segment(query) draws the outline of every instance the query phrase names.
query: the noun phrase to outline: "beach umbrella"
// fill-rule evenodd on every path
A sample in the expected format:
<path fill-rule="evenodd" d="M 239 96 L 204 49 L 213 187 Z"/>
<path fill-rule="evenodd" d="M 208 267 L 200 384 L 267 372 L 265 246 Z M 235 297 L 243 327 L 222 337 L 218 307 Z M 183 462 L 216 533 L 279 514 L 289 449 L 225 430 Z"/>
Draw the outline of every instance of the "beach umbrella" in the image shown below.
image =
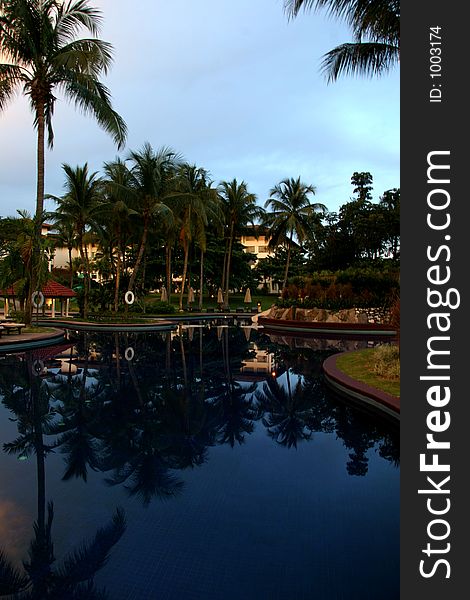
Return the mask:
<path fill-rule="evenodd" d="M 165 285 L 164 287 L 163 285 L 161 293 L 161 302 L 167 302 L 168 300 L 168 296 Z"/>
<path fill-rule="evenodd" d="M 244 303 L 249 304 L 253 301 L 252 300 L 250 288 L 247 288 L 244 299 Z"/>
<path fill-rule="evenodd" d="M 189 304 L 193 303 L 195 299 L 195 295 L 194 290 L 191 286 L 188 293 L 188 304 Z"/>
<path fill-rule="evenodd" d="M 221 288 L 220 287 L 218 288 L 217 301 L 220 304 L 224 303 L 223 302 L 223 293 Z"/>

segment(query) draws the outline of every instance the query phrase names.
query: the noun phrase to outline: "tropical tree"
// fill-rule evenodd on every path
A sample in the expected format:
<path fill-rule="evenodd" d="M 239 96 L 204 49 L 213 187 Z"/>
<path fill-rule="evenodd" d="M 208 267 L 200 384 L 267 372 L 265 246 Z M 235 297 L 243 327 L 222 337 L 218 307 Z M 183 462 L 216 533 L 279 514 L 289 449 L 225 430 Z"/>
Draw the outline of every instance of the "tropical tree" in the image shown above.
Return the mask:
<path fill-rule="evenodd" d="M 27 311 L 28 304 L 31 300 L 32 285 L 34 275 L 35 282 L 41 286 L 46 280 L 48 275 L 48 253 L 51 249 L 50 241 L 45 237 L 40 237 L 39 260 L 33 264 L 37 224 L 40 228 L 49 214 L 43 213 L 38 217 L 32 217 L 27 211 L 18 211 L 19 217 L 2 219 L 2 230 L 0 234 L 0 288 L 7 288 L 14 285 L 14 293 L 20 299 L 21 309 L 25 308 L 25 319 L 30 323 L 31 313 Z"/>
<path fill-rule="evenodd" d="M 64 186 L 65 194 L 60 197 L 49 195 L 45 197 L 52 199 L 58 204 L 57 217 L 61 222 L 67 221 L 74 224 L 77 242 L 84 271 L 84 315 L 86 319 L 88 312 L 88 304 L 90 285 L 90 264 L 85 236 L 87 230 L 93 224 L 103 193 L 103 182 L 98 176 L 97 172 L 89 173 L 87 162 L 82 167 L 78 166 L 74 168 L 67 164 L 62 165 L 66 178 Z"/>
<path fill-rule="evenodd" d="M 231 262 L 234 242 L 241 229 L 248 224 L 254 225 L 256 220 L 262 218 L 264 213 L 263 209 L 256 204 L 256 195 L 249 192 L 247 184 L 244 180 L 239 184 L 235 178 L 231 182 L 223 181 L 219 184 L 218 188 L 219 194 L 223 202 L 223 210 L 225 214 L 225 218 L 226 236 L 227 244 L 225 257 L 222 283 L 224 287 L 224 305 L 229 306 L 228 296 L 230 285 L 230 276 Z"/>
<path fill-rule="evenodd" d="M 115 258 L 114 303 L 114 312 L 118 312 L 120 285 L 125 253 L 125 239 L 130 235 L 131 227 L 131 216 L 138 214 L 130 205 L 132 198 L 132 177 L 127 165 L 118 157 L 115 161 L 105 163 L 104 168 L 105 175 L 104 184 L 104 202 L 99 211 L 99 221 L 102 226 L 101 229 L 106 232 L 109 242 L 109 250 L 111 263 Z"/>
<path fill-rule="evenodd" d="M 170 202 L 174 212 L 178 219 L 179 239 L 184 251 L 184 261 L 179 303 L 180 311 L 183 306 L 183 300 L 188 268 L 188 262 L 190 246 L 193 241 L 197 242 L 201 252 L 200 300 L 202 296 L 202 280 L 204 253 L 206 249 L 206 230 L 210 219 L 220 218 L 220 211 L 218 211 L 219 199 L 215 190 L 211 186 L 208 173 L 205 169 L 185 163 L 176 172 L 173 185 L 175 190 L 165 197 Z"/>
<path fill-rule="evenodd" d="M 389 71 L 399 61 L 400 45 L 400 0 L 285 0 L 285 9 L 290 18 L 296 17 L 301 10 L 314 10 L 325 8 L 328 14 L 343 19 L 352 30 L 354 42 L 341 44 L 326 54 L 323 59 L 322 68 L 329 82 L 336 81 L 338 77 L 344 74 L 375 76 L 379 76 Z"/>
<path fill-rule="evenodd" d="M 56 248 L 61 248 L 66 247 L 68 252 L 69 266 L 70 271 L 69 280 L 69 287 L 72 288 L 73 286 L 74 269 L 72 253 L 77 244 L 74 223 L 69 220 L 66 216 L 64 217 L 60 214 L 55 217 L 55 226 L 57 233 L 54 239 Z"/>
<path fill-rule="evenodd" d="M 287 245 L 287 253 L 284 277 L 282 288 L 286 287 L 289 271 L 291 251 L 295 236 L 300 243 L 308 239 L 311 233 L 312 221 L 312 215 L 317 211 L 326 212 L 325 204 L 317 203 L 311 203 L 309 196 L 315 194 L 315 186 L 302 183 L 299 176 L 297 179 L 291 178 L 283 180 L 271 189 L 269 198 L 265 203 L 265 208 L 270 208 L 271 212 L 266 213 L 264 224 L 270 229 L 269 247 L 274 248 L 280 245 Z"/>
<path fill-rule="evenodd" d="M 169 190 L 169 182 L 179 164 L 180 159 L 174 151 L 167 147 L 162 147 L 155 152 L 149 143 L 145 143 L 140 151 L 130 153 L 129 159 L 132 163 L 130 170 L 130 187 L 133 191 L 132 206 L 140 216 L 142 227 L 136 261 L 128 285 L 128 290 L 132 291 L 147 248 L 147 242 L 150 229 L 158 218 L 163 227 L 173 222 L 174 218 L 172 211 L 163 200 Z"/>
<path fill-rule="evenodd" d="M 13 99 L 19 87 L 29 99 L 37 132 L 38 153 L 37 158 L 37 194 L 36 214 L 42 213 L 44 196 L 44 149 L 46 128 L 48 137 L 48 145 L 52 148 L 54 138 L 52 120 L 56 100 L 55 91 L 59 89 L 84 112 L 92 114 L 103 128 L 112 135 L 119 148 L 123 145 L 126 137 L 126 126 L 122 119 L 112 108 L 109 91 L 99 80 L 100 75 L 106 75 L 112 61 L 112 46 L 108 43 L 95 38 L 75 39 L 79 30 L 84 27 L 94 36 L 100 32 L 101 12 L 90 6 L 86 0 L 62 3 L 55 0 L 6 0 L 0 4 L 0 50 L 4 63 L 0 64 L 0 110 L 5 109 L 7 102 Z"/>
<path fill-rule="evenodd" d="M 43 214 L 44 199 L 45 147 L 46 129 L 49 148 L 53 146 L 54 135 L 52 125 L 57 89 L 86 114 L 91 114 L 105 131 L 111 134 L 119 148 L 123 146 L 126 136 L 126 126 L 123 120 L 112 108 L 110 93 L 100 80 L 100 75 L 106 75 L 112 62 L 112 45 L 96 38 L 77 39 L 77 35 L 83 27 L 94 36 L 98 35 L 102 18 L 100 11 L 90 6 L 87 0 L 60 2 L 56 0 L 5 0 L 0 3 L 0 88 L 0 111 L 4 110 L 19 90 L 29 99 L 37 132 L 37 169 L 36 218 Z M 38 259 L 41 229 L 37 223 L 35 239 L 35 263 Z M 32 289 L 36 287 L 34 279 Z"/>
<path fill-rule="evenodd" d="M 357 196 L 357 200 L 361 202 L 365 202 L 372 199 L 371 189 L 372 190 L 373 177 L 370 172 L 354 172 L 351 178 L 351 184 L 355 186 L 353 191 Z"/>

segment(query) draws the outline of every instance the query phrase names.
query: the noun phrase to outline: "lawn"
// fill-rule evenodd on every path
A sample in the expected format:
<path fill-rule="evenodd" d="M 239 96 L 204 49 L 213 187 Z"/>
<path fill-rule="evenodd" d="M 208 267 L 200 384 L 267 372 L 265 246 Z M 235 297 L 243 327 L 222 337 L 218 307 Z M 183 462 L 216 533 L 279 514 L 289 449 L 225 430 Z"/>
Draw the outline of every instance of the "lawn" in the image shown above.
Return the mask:
<path fill-rule="evenodd" d="M 361 382 L 397 397 L 400 396 L 400 377 L 387 378 L 377 375 L 374 371 L 374 348 L 341 354 L 337 359 L 336 366 L 347 375 Z"/>

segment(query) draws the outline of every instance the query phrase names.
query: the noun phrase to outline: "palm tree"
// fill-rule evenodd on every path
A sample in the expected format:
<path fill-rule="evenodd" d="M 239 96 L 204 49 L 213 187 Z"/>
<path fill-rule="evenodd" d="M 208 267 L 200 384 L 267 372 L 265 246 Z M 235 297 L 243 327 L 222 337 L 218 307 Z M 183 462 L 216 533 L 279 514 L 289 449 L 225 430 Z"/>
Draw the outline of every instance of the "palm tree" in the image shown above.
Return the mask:
<path fill-rule="evenodd" d="M 77 241 L 85 276 L 84 285 L 84 315 L 86 319 L 88 312 L 88 302 L 90 283 L 90 265 L 85 236 L 86 231 L 93 223 L 103 192 L 103 183 L 96 172 L 89 174 L 87 162 L 83 167 L 78 166 L 74 168 L 67 164 L 62 165 L 66 178 L 64 186 L 66 192 L 61 198 L 50 194 L 45 197 L 52 199 L 58 204 L 57 214 L 61 222 L 66 221 L 74 224 Z"/>
<path fill-rule="evenodd" d="M 52 149 L 54 136 L 52 126 L 52 118 L 56 101 L 55 90 L 59 89 L 85 113 L 91 113 L 103 129 L 112 135 L 118 147 L 123 147 L 126 135 L 126 126 L 123 120 L 112 108 L 109 91 L 99 80 L 99 76 L 107 73 L 112 61 L 112 46 L 108 43 L 95 38 L 75 39 L 79 29 L 85 28 L 95 37 L 99 32 L 102 12 L 88 5 L 88 0 L 80 0 L 64 3 L 53 0 L 8 0 L 0 4 L 0 55 L 6 62 L 0 64 L 0 110 L 5 109 L 7 102 L 13 99 L 19 86 L 29 99 L 34 116 L 34 124 L 37 130 L 37 183 L 36 214 L 43 213 L 44 189 L 44 158 L 45 132 L 47 128 L 48 144 Z"/>
<path fill-rule="evenodd" d="M 124 161 L 118 158 L 112 162 L 105 163 L 104 170 L 106 177 L 104 181 L 105 200 L 99 211 L 100 219 L 109 236 L 110 244 L 110 254 L 112 260 L 114 252 L 116 262 L 115 269 L 114 311 L 118 312 L 120 283 L 125 252 L 124 238 L 130 233 L 130 217 L 138 213 L 130 207 L 132 195 L 131 184 L 132 176 Z"/>
<path fill-rule="evenodd" d="M 224 268 L 224 275 L 222 283 L 224 287 L 224 306 L 229 307 L 228 296 L 230 285 L 230 271 L 233 246 L 236 236 L 240 233 L 240 228 L 245 226 L 249 223 L 254 225 L 255 220 L 261 217 L 264 213 L 263 209 L 256 205 L 256 195 L 248 192 L 247 182 L 243 181 L 239 184 L 235 178 L 231 182 L 223 181 L 219 184 L 218 190 L 223 202 L 223 208 L 225 215 L 225 223 L 227 230 L 227 245 Z"/>
<path fill-rule="evenodd" d="M 301 10 L 325 8 L 329 14 L 342 19 L 351 27 L 355 42 L 342 44 L 329 52 L 324 57 L 322 68 L 329 82 L 336 81 L 339 76 L 345 74 L 355 74 L 371 76 L 379 76 L 389 71 L 399 61 L 400 45 L 400 0 L 285 0 L 285 8 L 290 18 L 296 17 Z"/>
<path fill-rule="evenodd" d="M 287 283 L 290 261 L 290 257 L 294 234 L 299 242 L 305 241 L 311 233 L 311 217 L 316 210 L 326 211 L 326 207 L 320 203 L 310 204 L 309 194 L 315 194 L 315 186 L 302 183 L 299 176 L 297 179 L 291 178 L 285 179 L 270 190 L 270 197 L 265 204 L 265 208 L 271 208 L 272 212 L 266 214 L 264 223 L 270 230 L 270 236 L 269 247 L 274 248 L 282 244 L 287 244 L 287 255 L 285 273 L 282 287 L 285 288 Z"/>
<path fill-rule="evenodd" d="M 215 191 L 211 187 L 208 174 L 205 169 L 185 163 L 177 171 L 174 182 L 174 191 L 166 196 L 166 200 L 172 204 L 174 212 L 179 220 L 179 237 L 184 253 L 184 262 L 179 303 L 180 311 L 183 306 L 183 299 L 188 268 L 189 249 L 192 241 L 196 240 L 201 251 L 201 269 L 203 264 L 203 257 L 206 246 L 206 229 L 209 222 L 208 215 L 213 213 L 215 209 L 214 195 Z"/>
<path fill-rule="evenodd" d="M 112 61 L 112 45 L 96 38 L 76 39 L 79 30 L 85 28 L 95 37 L 99 32 L 101 21 L 101 12 L 89 5 L 87 0 L 76 0 L 65 3 L 54 0 L 5 0 L 0 3 L 0 61 L 0 92 L 0 112 L 4 110 L 19 89 L 28 97 L 34 116 L 34 126 L 37 130 L 37 169 L 36 214 L 37 220 L 44 211 L 45 145 L 46 128 L 49 148 L 52 148 L 54 136 L 52 122 L 56 98 L 55 94 L 58 89 L 84 113 L 93 115 L 100 126 L 114 138 L 119 149 L 123 146 L 126 138 L 126 126 L 123 120 L 112 108 L 110 93 L 99 78 L 107 73 Z M 39 262 L 41 228 L 38 219 L 35 234 L 34 263 Z M 26 320 L 30 322 L 32 306 L 28 299 Z M 34 267 L 32 289 L 37 287 Z"/>
<path fill-rule="evenodd" d="M 132 291 L 145 254 L 150 227 L 158 218 L 164 223 L 170 223 L 173 219 L 173 214 L 170 208 L 163 201 L 164 196 L 168 193 L 168 183 L 179 163 L 179 158 L 175 152 L 169 148 L 161 147 L 156 153 L 149 143 L 145 143 L 142 149 L 138 152 L 131 152 L 129 158 L 133 164 L 130 170 L 131 178 L 130 184 L 133 191 L 135 210 L 140 214 L 142 222 L 142 231 L 136 261 L 128 285 L 128 290 Z"/>
<path fill-rule="evenodd" d="M 14 290 L 20 299 L 21 309 L 25 311 L 25 319 L 30 323 L 31 317 L 28 302 L 31 303 L 31 293 L 33 289 L 33 278 L 40 287 L 47 280 L 48 272 L 48 258 L 47 253 L 50 248 L 50 241 L 45 236 L 39 239 L 40 244 L 38 248 L 38 260 L 34 264 L 35 234 L 37 227 L 41 228 L 49 214 L 43 213 L 38 217 L 33 217 L 26 211 L 18 210 L 19 218 L 8 219 L 10 230 L 2 241 L 2 251 L 0 257 L 0 287 L 4 288 L 14 286 Z"/>
<path fill-rule="evenodd" d="M 55 225 L 57 232 L 57 237 L 55 237 L 56 245 L 57 248 L 61 248 L 66 247 L 68 251 L 69 265 L 70 272 L 69 287 L 73 288 L 73 281 L 74 273 L 72 252 L 75 247 L 76 249 L 76 235 L 74 223 L 69 220 L 68 217 L 62 218 L 62 215 L 56 215 L 55 221 Z"/>

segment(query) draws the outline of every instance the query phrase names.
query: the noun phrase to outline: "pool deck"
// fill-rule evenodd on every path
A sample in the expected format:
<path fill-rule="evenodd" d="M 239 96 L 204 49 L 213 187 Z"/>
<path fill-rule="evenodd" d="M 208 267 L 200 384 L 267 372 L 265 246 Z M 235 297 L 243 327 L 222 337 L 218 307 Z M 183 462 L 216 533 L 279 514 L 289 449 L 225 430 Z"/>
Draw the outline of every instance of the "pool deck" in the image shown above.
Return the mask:
<path fill-rule="evenodd" d="M 385 413 L 389 416 L 395 419 L 400 419 L 400 398 L 387 393 L 356 380 L 346 374 L 337 367 L 337 359 L 342 353 L 329 356 L 323 363 L 323 369 L 326 381 L 336 392 L 370 408 L 377 409 Z"/>

